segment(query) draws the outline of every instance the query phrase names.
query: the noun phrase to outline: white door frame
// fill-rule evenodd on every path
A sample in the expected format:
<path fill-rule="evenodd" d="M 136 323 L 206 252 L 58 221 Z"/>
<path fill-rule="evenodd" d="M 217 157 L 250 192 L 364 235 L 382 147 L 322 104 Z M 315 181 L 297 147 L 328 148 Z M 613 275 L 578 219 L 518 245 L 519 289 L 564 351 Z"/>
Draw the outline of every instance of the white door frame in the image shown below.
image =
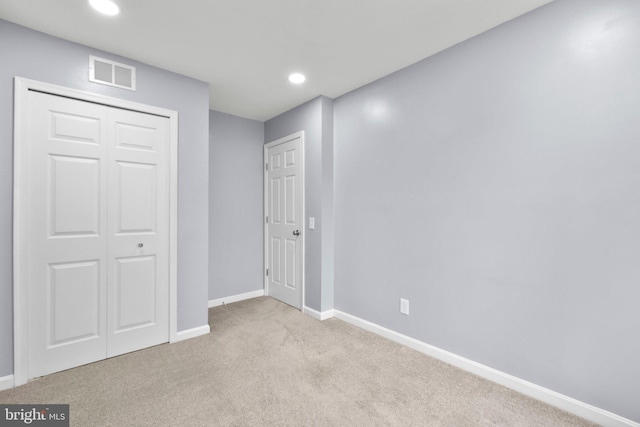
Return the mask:
<path fill-rule="evenodd" d="M 15 76 L 14 109 L 14 135 L 13 235 L 13 293 L 14 347 L 14 387 L 28 382 L 28 317 L 27 280 L 28 276 L 27 261 L 28 247 L 27 232 L 27 158 L 27 119 L 29 112 L 29 91 L 36 91 L 99 104 L 111 107 L 126 109 L 169 118 L 169 296 L 169 342 L 178 341 L 177 328 L 177 190 L 178 112 L 106 96 L 36 81 Z"/>
<path fill-rule="evenodd" d="M 302 197 L 302 211 L 301 215 L 302 223 L 301 244 L 302 244 L 301 277 L 301 286 L 302 290 L 301 293 L 300 310 L 303 311 L 305 306 L 305 275 L 306 253 L 306 231 L 305 227 L 306 223 L 305 206 L 305 150 L 304 131 L 300 131 L 265 144 L 263 150 L 263 184 L 264 182 L 263 193 L 264 206 L 263 217 L 265 220 L 263 229 L 264 229 L 263 237 L 264 247 L 264 266 L 263 271 L 265 296 L 269 294 L 268 278 L 266 272 L 268 265 L 269 256 L 268 233 L 267 221 L 269 196 L 268 195 L 268 172 L 266 166 L 268 162 L 268 149 L 270 148 L 300 137 L 300 142 Z"/>

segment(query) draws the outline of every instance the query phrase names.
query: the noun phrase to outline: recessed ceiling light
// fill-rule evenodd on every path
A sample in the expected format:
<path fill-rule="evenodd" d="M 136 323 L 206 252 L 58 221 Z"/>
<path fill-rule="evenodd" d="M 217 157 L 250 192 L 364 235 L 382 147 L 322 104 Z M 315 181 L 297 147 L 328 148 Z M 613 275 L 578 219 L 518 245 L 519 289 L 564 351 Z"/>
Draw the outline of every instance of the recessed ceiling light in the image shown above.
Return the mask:
<path fill-rule="evenodd" d="M 306 78 L 303 74 L 299 73 L 294 73 L 289 76 L 289 80 L 291 83 L 298 84 L 303 83 L 306 79 Z"/>
<path fill-rule="evenodd" d="M 101 13 L 112 16 L 119 14 L 120 10 L 117 4 L 110 0 L 89 0 L 90 5 L 95 9 Z"/>

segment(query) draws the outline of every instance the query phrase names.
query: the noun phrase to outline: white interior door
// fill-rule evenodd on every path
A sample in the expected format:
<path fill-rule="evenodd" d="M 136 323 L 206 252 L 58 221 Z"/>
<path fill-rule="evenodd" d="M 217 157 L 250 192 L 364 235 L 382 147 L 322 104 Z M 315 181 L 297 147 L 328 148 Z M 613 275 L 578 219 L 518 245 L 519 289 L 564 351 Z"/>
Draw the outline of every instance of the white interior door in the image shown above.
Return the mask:
<path fill-rule="evenodd" d="M 29 319 L 29 375 L 31 378 L 106 358 L 106 334 L 107 234 L 106 209 L 107 179 L 106 156 L 107 152 L 106 109 L 98 105 L 75 102 L 64 98 L 31 92 L 28 143 L 29 194 L 27 227 L 29 253 L 27 258 Z"/>
<path fill-rule="evenodd" d="M 302 134 L 297 134 L 266 145 L 266 156 L 265 193 L 267 217 L 266 225 L 267 279 L 267 294 L 297 308 L 302 308 L 303 288 L 303 254 L 304 242 L 303 189 Z"/>
<path fill-rule="evenodd" d="M 28 331 L 29 379 L 163 342 L 168 341 L 168 226 L 167 119 L 36 92 L 30 92 L 27 138 L 28 249 L 27 254 Z"/>
<path fill-rule="evenodd" d="M 108 335 L 107 358 L 168 341 L 168 279 L 169 271 L 168 212 L 169 208 L 167 151 L 168 145 L 168 122 L 166 118 L 120 109 L 109 109 L 108 122 L 109 152 L 109 181 L 108 212 L 109 224 L 108 279 Z"/>

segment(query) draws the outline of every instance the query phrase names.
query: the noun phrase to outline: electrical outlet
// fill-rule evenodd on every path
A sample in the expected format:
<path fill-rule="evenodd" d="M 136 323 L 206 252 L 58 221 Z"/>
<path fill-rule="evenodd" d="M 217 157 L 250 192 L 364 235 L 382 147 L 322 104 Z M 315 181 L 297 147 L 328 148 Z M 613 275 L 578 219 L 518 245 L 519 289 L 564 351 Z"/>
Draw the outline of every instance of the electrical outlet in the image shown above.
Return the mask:
<path fill-rule="evenodd" d="M 309 217 L 308 223 L 309 229 L 315 229 L 315 218 L 313 217 Z"/>
<path fill-rule="evenodd" d="M 400 298 L 400 312 L 408 316 L 409 314 L 409 301 L 405 299 Z"/>

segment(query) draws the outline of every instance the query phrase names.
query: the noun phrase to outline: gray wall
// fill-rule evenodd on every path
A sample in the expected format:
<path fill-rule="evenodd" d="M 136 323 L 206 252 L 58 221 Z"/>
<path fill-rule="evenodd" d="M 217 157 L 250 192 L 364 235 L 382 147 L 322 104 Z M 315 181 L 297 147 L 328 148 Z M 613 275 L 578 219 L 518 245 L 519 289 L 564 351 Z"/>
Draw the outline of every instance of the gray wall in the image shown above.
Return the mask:
<path fill-rule="evenodd" d="M 325 296 L 332 295 L 333 277 L 323 277 L 322 239 L 327 234 L 324 230 L 324 219 L 323 194 L 325 193 L 323 173 L 325 169 L 322 163 L 327 163 L 328 146 L 332 147 L 333 143 L 330 126 L 332 119 L 332 100 L 325 97 L 318 97 L 265 122 L 265 144 L 299 131 L 305 131 L 305 206 L 306 214 L 304 231 L 306 235 L 305 248 L 305 305 L 315 310 L 320 311 L 333 308 L 333 300 L 323 300 L 323 278 L 326 284 Z M 309 230 L 307 221 L 308 217 L 315 217 L 315 230 Z M 327 231 L 331 230 L 333 224 L 329 223 Z M 331 222 L 333 218 L 327 218 Z"/>
<path fill-rule="evenodd" d="M 322 146 L 321 150 L 322 170 L 321 229 L 321 304 L 320 311 L 323 312 L 334 308 L 334 259 L 335 243 L 334 239 L 335 229 L 334 204 L 334 119 L 333 100 L 322 96 L 322 122 L 321 126 L 322 136 Z"/>
<path fill-rule="evenodd" d="M 264 288 L 263 259 L 263 158 L 264 126 L 262 122 L 243 118 L 215 111 L 209 111 L 209 159 L 210 169 L 209 184 L 209 300 L 260 290 Z"/>
<path fill-rule="evenodd" d="M 335 100 L 335 302 L 336 308 L 489 366 L 640 422 L 640 308 L 640 11 L 640 2 L 633 0 L 560 0 Z M 410 317 L 399 314 L 399 297 L 410 299 Z"/>
<path fill-rule="evenodd" d="M 12 208 L 13 92 L 14 76 L 18 76 L 179 111 L 178 242 L 178 330 L 185 330 L 207 324 L 208 246 L 208 84 L 182 76 L 46 35 L 0 19 L 0 206 L 0 318 L 0 377 L 13 374 L 12 273 Z M 137 91 L 133 92 L 88 82 L 88 58 L 92 54 L 137 66 Z"/>

